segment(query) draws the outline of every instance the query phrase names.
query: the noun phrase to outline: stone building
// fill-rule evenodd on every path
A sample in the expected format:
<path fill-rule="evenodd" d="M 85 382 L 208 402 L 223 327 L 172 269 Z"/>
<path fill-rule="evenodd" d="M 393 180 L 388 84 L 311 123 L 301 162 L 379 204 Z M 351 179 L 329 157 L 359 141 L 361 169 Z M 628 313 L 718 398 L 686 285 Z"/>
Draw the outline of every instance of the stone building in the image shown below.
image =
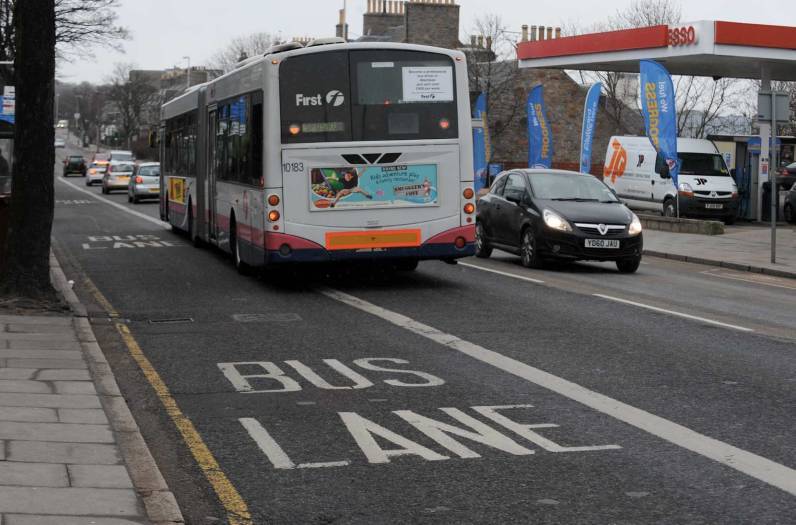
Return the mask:
<path fill-rule="evenodd" d="M 367 10 L 364 16 L 362 41 L 382 41 L 415 43 L 462 50 L 467 56 L 470 70 L 471 98 L 473 102 L 486 85 L 490 85 L 493 96 L 489 97 L 489 122 L 492 133 L 492 155 L 490 161 L 508 167 L 527 167 L 528 150 L 527 123 L 525 104 L 529 91 L 539 83 L 543 85 L 548 114 L 553 131 L 554 149 L 554 168 L 579 169 L 580 141 L 583 111 L 587 88 L 576 82 L 565 71 L 519 69 L 516 59 L 496 63 L 490 37 L 474 35 L 466 45 L 460 41 L 460 7 L 455 0 L 367 0 Z M 643 134 L 643 123 L 634 110 L 630 109 L 625 113 L 629 116 L 619 123 L 615 122 L 602 111 L 599 115 L 594 141 L 591 173 L 602 175 L 605 153 L 611 134 Z M 538 38 L 560 38 L 560 30 L 539 27 Z M 522 32 L 524 39 L 529 37 L 526 26 Z M 529 38 L 537 38 L 535 27 Z"/>

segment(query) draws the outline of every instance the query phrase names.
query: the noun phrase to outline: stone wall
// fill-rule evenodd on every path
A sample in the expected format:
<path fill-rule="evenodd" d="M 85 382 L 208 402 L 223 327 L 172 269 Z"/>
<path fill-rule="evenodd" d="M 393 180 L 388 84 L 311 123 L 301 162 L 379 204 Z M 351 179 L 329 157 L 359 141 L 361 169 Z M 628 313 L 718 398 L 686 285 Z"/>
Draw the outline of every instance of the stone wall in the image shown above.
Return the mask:
<path fill-rule="evenodd" d="M 425 45 L 429 45 L 453 49 L 457 49 L 462 45 L 459 40 L 459 28 L 460 6 L 453 4 L 437 4 L 413 2 L 406 2 L 405 7 L 405 27 L 406 33 L 405 42 Z"/>
<path fill-rule="evenodd" d="M 579 170 L 581 128 L 587 89 L 574 81 L 563 71 L 553 70 L 517 69 L 516 63 L 513 63 L 512 90 L 503 90 L 506 94 L 499 100 L 490 100 L 489 120 L 491 129 L 504 128 L 498 135 L 493 130 L 492 147 L 492 162 L 501 163 L 506 167 L 527 167 L 528 150 L 527 118 L 525 105 L 529 91 L 540 82 L 544 87 L 544 97 L 553 134 L 554 152 L 554 168 Z M 592 174 L 602 176 L 605 153 L 611 136 L 619 134 L 637 134 L 641 129 L 627 129 L 616 125 L 602 110 L 598 115 L 597 125 L 592 150 Z"/>

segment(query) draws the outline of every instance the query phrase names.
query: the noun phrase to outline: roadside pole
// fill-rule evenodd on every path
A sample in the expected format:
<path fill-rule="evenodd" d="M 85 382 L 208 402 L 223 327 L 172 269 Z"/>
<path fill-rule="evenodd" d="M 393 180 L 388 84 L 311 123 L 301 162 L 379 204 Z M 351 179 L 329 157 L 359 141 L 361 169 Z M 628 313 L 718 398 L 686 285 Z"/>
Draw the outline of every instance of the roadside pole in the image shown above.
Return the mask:
<path fill-rule="evenodd" d="M 771 236 L 771 264 L 776 263 L 776 241 L 777 215 L 779 204 L 777 188 L 778 158 L 778 136 L 777 131 L 779 123 L 786 122 L 790 118 L 789 97 L 787 93 L 774 91 L 773 89 L 761 89 L 758 96 L 758 120 L 761 133 L 761 167 L 767 160 L 767 181 L 769 185 Z M 762 208 L 758 216 L 762 216 Z M 764 135 L 770 135 L 769 139 Z M 766 133 L 769 129 L 771 133 Z M 760 194 L 762 194 L 762 184 L 761 189 Z"/>
<path fill-rule="evenodd" d="M 777 131 L 776 104 L 777 92 L 771 90 L 771 102 L 772 144 L 770 150 L 771 159 L 769 169 L 770 200 L 771 226 L 771 264 L 776 263 L 776 234 L 778 205 L 779 203 L 776 180 L 778 169 L 778 148 L 777 141 L 778 135 Z"/>

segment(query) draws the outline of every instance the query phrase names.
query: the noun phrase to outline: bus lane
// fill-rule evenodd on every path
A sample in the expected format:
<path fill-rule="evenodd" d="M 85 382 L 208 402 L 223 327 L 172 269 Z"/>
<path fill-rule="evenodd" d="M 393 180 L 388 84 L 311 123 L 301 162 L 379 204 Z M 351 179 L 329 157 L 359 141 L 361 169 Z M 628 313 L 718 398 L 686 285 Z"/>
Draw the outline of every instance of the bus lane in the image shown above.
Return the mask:
<path fill-rule="evenodd" d="M 466 304 L 477 289 L 459 278 L 457 269 L 435 264 L 414 276 L 376 276 L 358 270 L 348 277 L 284 275 L 260 280 L 238 276 L 225 259 L 213 251 L 146 245 L 140 248 L 112 248 L 114 243 L 156 242 L 180 239 L 137 220 L 121 222 L 107 206 L 87 219 L 71 208 L 56 233 L 61 252 L 77 263 L 124 324 L 219 467 L 247 505 L 253 523 L 324 522 L 553 522 L 748 521 L 776 521 L 793 510 L 792 500 L 784 491 L 661 439 L 550 390 L 460 352 L 418 333 L 301 284 L 300 278 L 362 296 L 452 334 L 472 336 L 477 329 L 485 346 L 504 353 L 522 343 L 521 362 L 535 362 L 548 351 L 547 341 L 535 341 L 500 307 L 484 319 Z M 579 331 L 569 334 L 554 325 L 546 338 L 560 337 L 584 349 L 592 340 Z M 521 303 L 527 316 L 543 317 L 550 304 L 532 301 Z M 179 485 L 184 479 L 169 478 L 187 515 L 198 521 Z M 189 457 L 183 446 L 155 452 L 159 460 L 174 452 Z M 136 378 L 121 372 L 120 384 L 124 391 Z M 562 291 L 544 290 L 559 301 L 570 299 Z M 112 246 L 104 250 L 84 250 L 84 243 Z M 495 297 L 506 300 L 512 292 L 498 288 Z M 146 280 L 126 268 L 146 268 Z M 572 355 L 574 367 L 585 358 Z M 139 405 L 136 415 L 152 411 Z M 158 241 L 136 237 L 158 235 Z"/>

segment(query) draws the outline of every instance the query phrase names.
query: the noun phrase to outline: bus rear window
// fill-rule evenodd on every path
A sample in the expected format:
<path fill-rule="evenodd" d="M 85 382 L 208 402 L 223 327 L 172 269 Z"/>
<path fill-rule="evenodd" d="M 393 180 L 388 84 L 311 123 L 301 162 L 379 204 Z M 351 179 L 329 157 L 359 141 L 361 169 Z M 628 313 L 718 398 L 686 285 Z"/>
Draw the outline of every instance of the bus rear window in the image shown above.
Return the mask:
<path fill-rule="evenodd" d="M 326 52 L 290 57 L 280 65 L 280 94 L 283 143 L 446 139 L 458 137 L 455 70 L 453 61 L 447 56 L 428 52 L 384 50 Z"/>

